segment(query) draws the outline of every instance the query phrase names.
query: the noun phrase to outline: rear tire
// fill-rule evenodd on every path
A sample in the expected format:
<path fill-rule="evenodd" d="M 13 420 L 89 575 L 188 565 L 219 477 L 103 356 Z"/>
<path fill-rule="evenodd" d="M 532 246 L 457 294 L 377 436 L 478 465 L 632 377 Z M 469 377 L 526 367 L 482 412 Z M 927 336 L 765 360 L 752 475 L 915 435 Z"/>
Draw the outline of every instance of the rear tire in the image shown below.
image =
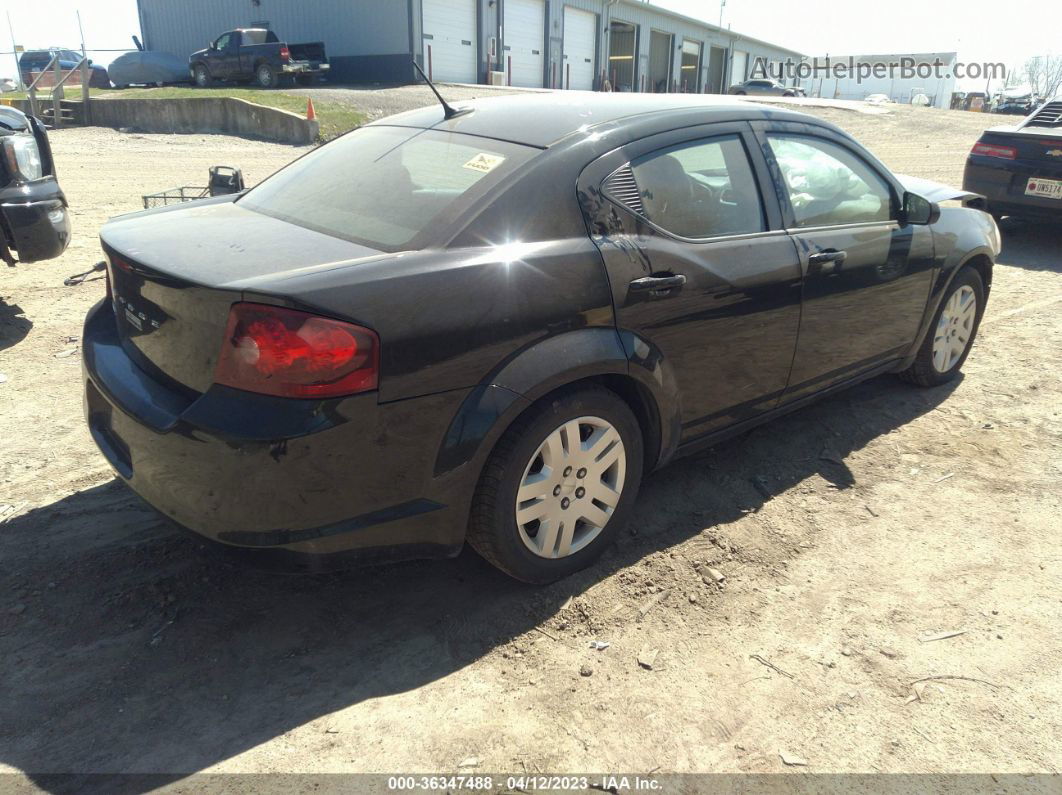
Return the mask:
<path fill-rule="evenodd" d="M 963 267 L 950 284 L 935 314 L 931 325 L 913 363 L 898 374 L 903 380 L 925 387 L 937 386 L 948 382 L 957 377 L 973 345 L 985 307 L 985 296 L 984 285 L 978 272 L 970 267 Z"/>
<path fill-rule="evenodd" d="M 266 63 L 262 63 L 256 68 L 255 75 L 255 82 L 258 87 L 268 89 L 274 88 L 279 84 L 279 79 L 277 74 L 273 67 Z"/>
<path fill-rule="evenodd" d="M 591 565 L 616 537 L 627 522 L 641 482 L 643 465 L 643 443 L 640 425 L 628 405 L 612 391 L 594 386 L 558 393 L 535 404 L 502 436 L 485 465 L 472 504 L 468 541 L 483 558 L 516 579 L 533 584 L 548 584 Z"/>

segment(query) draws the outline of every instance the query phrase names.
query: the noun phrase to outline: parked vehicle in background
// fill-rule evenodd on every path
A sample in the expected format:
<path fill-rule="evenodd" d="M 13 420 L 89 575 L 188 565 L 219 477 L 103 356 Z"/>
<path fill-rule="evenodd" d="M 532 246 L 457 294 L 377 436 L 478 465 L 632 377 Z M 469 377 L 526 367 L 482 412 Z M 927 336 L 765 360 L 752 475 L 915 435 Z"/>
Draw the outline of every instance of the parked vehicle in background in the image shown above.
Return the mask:
<path fill-rule="evenodd" d="M 889 104 L 893 102 L 888 95 L 880 93 L 877 93 L 866 96 L 864 101 L 871 104 Z"/>
<path fill-rule="evenodd" d="M 70 221 L 67 201 L 56 179 L 55 168 L 46 130 L 39 121 L 12 107 L 0 106 L 0 222 L 0 258 L 10 266 L 18 262 L 26 263 L 58 257 L 66 248 L 70 239 Z"/>
<path fill-rule="evenodd" d="M 1037 103 L 1031 93 L 1024 93 L 1009 94 L 1005 93 L 1000 95 L 993 107 L 993 113 L 1012 115 L 1027 115 L 1035 109 Z"/>
<path fill-rule="evenodd" d="M 797 87 L 785 86 L 773 80 L 767 79 L 750 79 L 741 83 L 730 86 L 727 93 L 734 95 L 762 95 L 796 97 L 805 97 L 804 89 Z"/>
<path fill-rule="evenodd" d="M 272 30 L 261 28 L 245 28 L 228 31 L 209 44 L 206 49 L 195 52 L 189 58 L 189 71 L 196 85 L 204 87 L 216 81 L 251 82 L 260 87 L 269 88 L 275 87 L 283 80 L 295 80 L 305 83 L 311 83 L 326 77 L 329 67 L 323 42 L 292 44 L 280 41 Z"/>
<path fill-rule="evenodd" d="M 966 161 L 963 184 L 965 189 L 984 195 L 990 212 L 997 217 L 1011 216 L 1062 221 L 1062 96 L 1044 104 L 1015 127 L 998 127 L 985 131 L 972 149 Z"/>
<path fill-rule="evenodd" d="M 119 217 L 100 231 L 108 268 L 108 296 L 89 312 L 83 337 L 87 421 L 95 441 L 121 478 L 163 514 L 206 538 L 262 556 L 319 568 L 335 553 L 390 557 L 455 555 L 467 540 L 488 560 L 521 581 L 550 582 L 591 564 L 628 520 L 643 474 L 831 392 L 888 371 L 925 387 L 955 379 L 971 347 L 989 292 L 999 230 L 986 212 L 936 203 L 965 196 L 952 187 L 900 180 L 842 129 L 807 114 L 696 95 L 588 94 L 559 103 L 553 94 L 531 94 L 469 102 L 456 109 L 427 108 L 376 121 L 309 153 L 246 193 Z"/>
<path fill-rule="evenodd" d="M 116 88 L 125 88 L 132 85 L 152 85 L 156 86 L 189 83 L 191 79 L 187 63 L 184 59 L 170 53 L 154 51 L 138 51 L 123 53 L 110 64 L 109 71 L 110 80 Z"/>
<path fill-rule="evenodd" d="M 19 65 L 23 82 L 28 86 L 36 76 L 32 74 L 46 69 L 54 56 L 58 55 L 60 68 L 64 71 L 68 71 L 77 67 L 83 57 L 80 53 L 70 49 L 56 48 L 35 50 L 28 50 L 19 57 Z M 107 69 L 102 66 L 94 64 L 90 58 L 90 73 L 89 86 L 96 88 L 110 88 L 111 85 Z"/>

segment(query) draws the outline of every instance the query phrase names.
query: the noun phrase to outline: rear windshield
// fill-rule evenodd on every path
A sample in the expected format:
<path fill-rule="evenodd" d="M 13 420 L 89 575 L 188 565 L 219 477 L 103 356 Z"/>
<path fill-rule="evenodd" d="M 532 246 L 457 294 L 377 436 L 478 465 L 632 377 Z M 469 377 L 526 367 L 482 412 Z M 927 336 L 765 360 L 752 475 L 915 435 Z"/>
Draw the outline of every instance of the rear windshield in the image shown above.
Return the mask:
<path fill-rule="evenodd" d="M 396 250 L 407 245 L 437 222 L 447 222 L 536 153 L 537 149 L 453 132 L 372 125 L 349 134 L 306 155 L 256 187 L 240 200 L 241 206 L 323 233 L 384 250 Z"/>
<path fill-rule="evenodd" d="M 241 44 L 246 45 L 254 45 L 268 43 L 278 42 L 279 40 L 273 31 L 264 29 L 246 29 L 242 31 L 242 37 Z"/>

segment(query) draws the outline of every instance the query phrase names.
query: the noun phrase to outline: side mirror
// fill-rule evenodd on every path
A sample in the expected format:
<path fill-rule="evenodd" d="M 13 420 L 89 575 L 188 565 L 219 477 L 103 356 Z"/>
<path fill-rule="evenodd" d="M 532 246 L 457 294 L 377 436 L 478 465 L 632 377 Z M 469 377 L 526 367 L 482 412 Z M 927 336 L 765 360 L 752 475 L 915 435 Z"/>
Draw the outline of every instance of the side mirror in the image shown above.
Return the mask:
<path fill-rule="evenodd" d="M 217 49 L 216 48 L 216 42 L 214 41 L 210 41 L 212 42 L 208 42 L 208 44 L 207 49 L 212 51 Z"/>
<path fill-rule="evenodd" d="M 927 225 L 935 223 L 940 218 L 940 209 L 939 205 L 911 192 L 905 192 L 903 199 L 902 218 L 903 222 L 908 224 Z"/>
<path fill-rule="evenodd" d="M 87 63 L 90 67 L 91 66 L 93 65 L 93 60 L 91 59 L 87 59 Z"/>

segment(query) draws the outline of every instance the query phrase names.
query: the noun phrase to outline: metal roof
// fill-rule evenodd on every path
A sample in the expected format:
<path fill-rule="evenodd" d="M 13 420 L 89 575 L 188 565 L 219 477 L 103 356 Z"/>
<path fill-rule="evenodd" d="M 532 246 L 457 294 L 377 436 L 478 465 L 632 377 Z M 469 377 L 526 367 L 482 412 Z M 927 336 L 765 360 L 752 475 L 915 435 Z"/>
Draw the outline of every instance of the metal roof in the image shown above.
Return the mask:
<path fill-rule="evenodd" d="M 758 44 L 776 50 L 798 56 L 803 57 L 804 53 L 794 50 L 760 39 L 755 38 L 727 28 L 723 28 L 704 20 L 688 16 L 657 5 L 639 0 L 620 0 L 620 5 L 647 10 L 665 15 L 734 39 Z"/>

